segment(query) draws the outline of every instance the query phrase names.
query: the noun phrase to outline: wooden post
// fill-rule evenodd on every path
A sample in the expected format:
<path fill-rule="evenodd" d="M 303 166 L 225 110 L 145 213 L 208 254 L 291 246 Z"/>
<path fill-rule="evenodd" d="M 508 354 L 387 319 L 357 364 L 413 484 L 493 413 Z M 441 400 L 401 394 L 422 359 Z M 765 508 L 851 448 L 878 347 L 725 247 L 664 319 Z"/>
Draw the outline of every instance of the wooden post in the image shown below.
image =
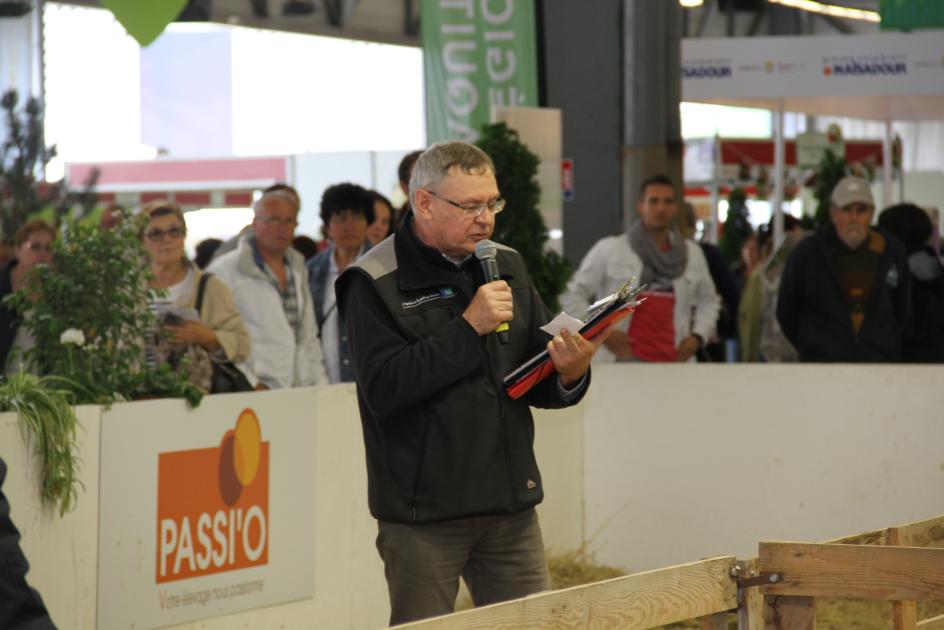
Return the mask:
<path fill-rule="evenodd" d="M 738 630 L 764 630 L 764 596 L 759 587 L 739 589 L 738 596 L 737 626 Z M 758 575 L 756 558 L 737 562 L 741 578 L 751 578 Z"/>
<path fill-rule="evenodd" d="M 764 596 L 764 621 L 766 630 L 815 630 L 815 600 L 811 597 L 785 596 L 768 596 Z"/>
<path fill-rule="evenodd" d="M 895 630 L 917 630 L 917 613 L 916 602 L 912 601 L 894 601 L 892 610 L 894 626 Z M 888 531 L 887 544 L 893 546 L 904 546 L 908 547 L 912 545 L 911 537 L 909 532 L 903 531 L 896 527 L 891 527 Z"/>

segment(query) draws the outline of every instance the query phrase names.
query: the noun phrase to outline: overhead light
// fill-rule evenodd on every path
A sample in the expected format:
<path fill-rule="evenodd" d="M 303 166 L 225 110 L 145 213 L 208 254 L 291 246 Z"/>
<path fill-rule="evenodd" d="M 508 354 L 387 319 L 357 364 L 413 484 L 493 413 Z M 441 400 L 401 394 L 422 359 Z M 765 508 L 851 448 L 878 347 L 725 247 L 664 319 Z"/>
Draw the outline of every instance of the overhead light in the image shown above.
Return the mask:
<path fill-rule="evenodd" d="M 862 20 L 877 23 L 881 23 L 880 14 L 875 11 L 863 10 L 828 4 L 811 0 L 768 0 L 769 2 L 797 9 L 829 16 L 850 19 Z"/>
<path fill-rule="evenodd" d="M 692 8 L 704 5 L 704 0 L 679 0 L 679 4 L 683 7 L 688 8 Z"/>

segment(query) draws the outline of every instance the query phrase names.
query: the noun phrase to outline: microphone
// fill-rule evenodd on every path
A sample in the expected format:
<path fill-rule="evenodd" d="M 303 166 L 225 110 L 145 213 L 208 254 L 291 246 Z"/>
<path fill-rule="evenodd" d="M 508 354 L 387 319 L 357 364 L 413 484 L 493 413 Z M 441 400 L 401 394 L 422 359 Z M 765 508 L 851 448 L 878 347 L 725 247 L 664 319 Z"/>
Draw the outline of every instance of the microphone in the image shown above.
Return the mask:
<path fill-rule="evenodd" d="M 487 282 L 495 281 L 500 279 L 500 275 L 496 258 L 497 250 L 496 244 L 487 238 L 476 243 L 474 252 L 477 259 L 480 261 L 485 278 Z M 509 326 L 507 322 L 502 322 L 496 327 L 495 332 L 498 336 L 499 342 L 503 345 L 508 344 L 508 334 Z"/>

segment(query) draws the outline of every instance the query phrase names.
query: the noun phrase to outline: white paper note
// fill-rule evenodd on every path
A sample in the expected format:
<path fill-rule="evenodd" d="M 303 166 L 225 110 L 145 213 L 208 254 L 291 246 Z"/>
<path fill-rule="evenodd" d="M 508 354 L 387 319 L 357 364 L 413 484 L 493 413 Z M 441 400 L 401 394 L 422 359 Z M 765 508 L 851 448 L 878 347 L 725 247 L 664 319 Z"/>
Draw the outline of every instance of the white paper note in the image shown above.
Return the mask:
<path fill-rule="evenodd" d="M 552 336 L 557 336 L 564 327 L 572 334 L 576 334 L 583 325 L 582 321 L 562 311 L 562 312 L 540 329 Z"/>

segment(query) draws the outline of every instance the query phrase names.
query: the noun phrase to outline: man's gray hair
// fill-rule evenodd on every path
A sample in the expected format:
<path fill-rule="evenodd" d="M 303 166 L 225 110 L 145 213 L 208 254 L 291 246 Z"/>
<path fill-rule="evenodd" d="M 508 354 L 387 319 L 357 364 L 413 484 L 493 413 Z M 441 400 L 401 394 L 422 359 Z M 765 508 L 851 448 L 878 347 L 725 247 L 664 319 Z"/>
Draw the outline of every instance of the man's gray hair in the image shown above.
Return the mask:
<path fill-rule="evenodd" d="M 257 216 L 262 210 L 264 206 L 264 202 L 269 199 L 276 198 L 286 201 L 297 213 L 299 210 L 298 203 L 298 199 L 288 192 L 280 189 L 281 190 L 275 190 L 265 193 L 256 200 L 253 205 L 254 216 Z"/>
<path fill-rule="evenodd" d="M 456 168 L 466 174 L 480 175 L 490 173 L 494 175 L 495 171 L 494 163 L 486 153 L 476 146 L 461 141 L 450 141 L 433 144 L 420 155 L 413 168 L 409 184 L 409 194 L 410 204 L 414 203 L 416 191 L 420 189 L 434 189 L 448 174 L 451 169 Z"/>

